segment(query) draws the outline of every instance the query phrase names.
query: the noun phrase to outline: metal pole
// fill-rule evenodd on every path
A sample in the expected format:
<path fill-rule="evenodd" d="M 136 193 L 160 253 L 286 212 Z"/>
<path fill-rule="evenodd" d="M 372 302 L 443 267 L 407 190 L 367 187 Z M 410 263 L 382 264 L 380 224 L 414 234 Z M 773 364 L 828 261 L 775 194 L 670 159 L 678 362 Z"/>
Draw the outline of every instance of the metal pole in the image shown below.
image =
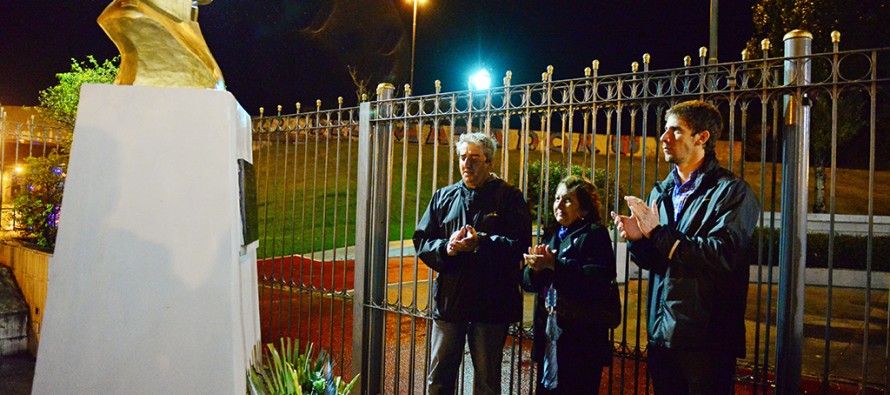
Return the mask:
<path fill-rule="evenodd" d="M 410 77 L 409 83 L 411 87 L 414 87 L 413 81 L 414 75 L 414 70 L 415 48 L 416 36 L 417 20 L 418 0 L 413 0 L 413 15 L 412 38 L 411 60 Z"/>
<path fill-rule="evenodd" d="M 355 393 L 370 394 L 381 394 L 381 372 L 383 357 L 383 334 L 385 319 L 383 311 L 372 306 L 383 302 L 385 295 L 385 282 L 387 255 L 387 197 L 389 193 L 388 167 L 389 155 L 387 128 L 380 124 L 372 124 L 372 102 L 362 102 L 360 106 L 359 124 L 358 181 L 356 193 L 356 253 L 354 273 L 353 324 L 353 372 L 362 375 Z M 383 83 L 377 87 L 377 118 L 389 118 L 392 113 L 392 105 L 388 100 L 392 99 L 395 91 L 393 84 Z"/>
<path fill-rule="evenodd" d="M 710 57 L 708 61 L 709 64 L 716 64 L 718 61 L 718 9 L 719 0 L 710 0 L 710 16 L 709 41 Z"/>
<path fill-rule="evenodd" d="M 810 107 L 802 88 L 809 83 L 811 76 L 811 59 L 797 57 L 811 55 L 812 34 L 802 30 L 793 30 L 784 36 L 785 49 L 784 76 L 785 85 L 797 89 L 793 94 L 786 95 L 784 106 L 785 121 L 784 130 L 784 154 L 782 172 L 782 211 L 779 256 L 779 289 L 777 319 L 776 365 L 777 394 L 798 394 L 801 377 L 803 326 L 805 295 L 804 275 L 806 254 L 807 228 L 807 213 L 809 158 L 809 114 Z"/>

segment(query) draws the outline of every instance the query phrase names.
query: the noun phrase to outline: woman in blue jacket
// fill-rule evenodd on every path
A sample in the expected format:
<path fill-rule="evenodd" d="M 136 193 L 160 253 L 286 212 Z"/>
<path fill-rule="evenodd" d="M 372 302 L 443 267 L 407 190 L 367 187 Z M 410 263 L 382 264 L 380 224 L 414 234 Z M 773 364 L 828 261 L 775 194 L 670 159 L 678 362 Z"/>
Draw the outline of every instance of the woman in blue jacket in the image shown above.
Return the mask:
<path fill-rule="evenodd" d="M 598 392 L 603 366 L 610 366 L 612 346 L 608 338 L 608 325 L 590 319 L 597 303 L 603 303 L 616 273 L 615 256 L 607 229 L 602 225 L 600 200 L 594 186 L 583 177 L 569 176 L 561 181 L 557 188 L 553 211 L 559 227 L 544 236 L 545 244 L 529 247 L 522 285 L 525 290 L 537 293 L 534 318 L 534 356 L 537 366 L 537 383 L 536 394 L 594 394 Z M 553 370 L 552 353 L 545 366 L 545 356 L 550 350 L 547 345 L 551 338 L 547 333 L 547 322 L 552 310 L 556 315 L 558 327 L 561 331 L 556 342 L 556 364 Z M 550 307 L 555 299 L 555 307 Z"/>

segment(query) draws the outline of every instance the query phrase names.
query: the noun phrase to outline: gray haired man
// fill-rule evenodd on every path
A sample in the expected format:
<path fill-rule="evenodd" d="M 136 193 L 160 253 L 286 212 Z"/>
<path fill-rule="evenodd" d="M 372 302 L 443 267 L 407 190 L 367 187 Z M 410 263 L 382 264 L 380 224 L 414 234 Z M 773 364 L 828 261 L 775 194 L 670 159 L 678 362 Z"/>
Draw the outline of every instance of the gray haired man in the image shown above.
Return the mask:
<path fill-rule="evenodd" d="M 454 394 L 456 382 L 465 344 L 468 343 L 474 370 L 473 394 L 500 394 L 503 350 L 509 324 L 522 318 L 522 302 L 519 283 L 522 255 L 531 244 L 531 214 L 521 192 L 491 172 L 495 155 L 495 141 L 483 133 L 462 134 L 456 145 L 462 181 L 436 190 L 412 237 L 418 256 L 437 273 L 434 285 L 433 324 L 431 339 L 431 361 L 427 384 L 429 395 Z"/>

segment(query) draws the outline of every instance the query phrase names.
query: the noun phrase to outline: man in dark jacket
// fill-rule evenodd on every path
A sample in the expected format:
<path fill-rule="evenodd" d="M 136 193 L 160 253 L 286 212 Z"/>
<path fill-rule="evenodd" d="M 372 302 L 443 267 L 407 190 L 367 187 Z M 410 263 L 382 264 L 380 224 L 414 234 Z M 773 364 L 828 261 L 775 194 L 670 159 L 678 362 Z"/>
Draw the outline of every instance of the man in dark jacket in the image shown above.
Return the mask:
<path fill-rule="evenodd" d="M 463 134 L 456 145 L 462 180 L 435 192 L 425 213 L 416 228 L 413 239 L 416 251 L 423 262 L 438 273 L 434 284 L 433 325 L 431 337 L 431 359 L 427 385 L 429 395 L 454 394 L 456 381 L 465 343 L 468 342 L 474 369 L 473 394 L 501 394 L 501 362 L 509 324 L 522 318 L 522 303 L 519 281 L 522 256 L 531 244 L 531 215 L 520 191 L 491 173 L 495 149 L 495 141 L 483 133 Z"/>
<path fill-rule="evenodd" d="M 611 213 L 620 235 L 628 240 L 630 253 L 637 265 L 649 271 L 648 305 L 648 368 L 656 394 L 731 394 L 737 357 L 745 357 L 745 331 L 744 316 L 747 297 L 750 258 L 746 255 L 760 211 L 759 203 L 749 185 L 718 165 L 713 147 L 722 130 L 722 118 L 715 106 L 699 101 L 679 103 L 667 112 L 666 129 L 661 138 L 665 160 L 675 165 L 665 180 L 655 186 L 649 197 L 649 205 L 635 196 L 625 197 L 632 214 L 631 218 Z"/>

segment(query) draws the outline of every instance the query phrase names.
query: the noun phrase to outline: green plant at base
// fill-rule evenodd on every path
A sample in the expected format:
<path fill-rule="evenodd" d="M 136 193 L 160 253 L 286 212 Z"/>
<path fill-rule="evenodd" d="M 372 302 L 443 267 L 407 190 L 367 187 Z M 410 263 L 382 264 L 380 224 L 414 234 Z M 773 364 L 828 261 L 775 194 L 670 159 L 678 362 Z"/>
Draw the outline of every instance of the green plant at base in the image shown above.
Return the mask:
<path fill-rule="evenodd" d="M 577 165 L 571 165 L 571 175 L 582 175 L 593 183 L 599 195 L 602 206 L 601 216 L 604 225 L 609 225 L 613 222 L 608 214 L 612 209 L 616 197 L 615 180 L 611 174 L 607 175 L 605 170 L 601 168 L 595 169 L 593 178 L 590 177 L 591 173 L 589 168 L 583 168 Z M 545 180 L 542 180 L 541 162 L 531 162 L 528 169 L 528 203 L 536 219 L 541 205 L 539 194 L 541 187 Z M 565 165 L 559 162 L 550 162 L 548 190 L 545 199 L 548 205 L 552 203 L 560 180 L 569 175 Z M 555 227 L 556 222 L 553 216 L 552 209 L 548 206 L 541 211 L 541 222 L 544 228 Z M 626 205 L 623 199 L 620 199 L 617 212 L 622 212 Z M 617 191 L 618 198 L 625 195 L 620 187 Z"/>
<path fill-rule="evenodd" d="M 33 242 L 39 246 L 53 249 L 56 237 L 67 163 L 67 155 L 52 152 L 44 157 L 30 157 L 26 159 L 22 173 L 13 177 L 14 203 L 15 209 L 12 214 L 16 229 L 24 240 Z"/>
<path fill-rule="evenodd" d="M 333 376 L 329 355 L 322 349 L 313 363 L 312 356 L 313 345 L 309 342 L 304 353 L 299 352 L 299 340 L 293 341 L 289 338 L 280 338 L 280 349 L 276 349 L 275 345 L 271 343 L 267 344 L 267 350 L 263 354 L 263 362 L 251 367 L 248 372 L 248 381 L 251 394 L 277 395 L 305 394 L 310 395 L 322 395 L 333 394 L 342 395 L 349 394 L 359 376 L 358 374 L 348 383 L 344 382 L 340 376 Z"/>

